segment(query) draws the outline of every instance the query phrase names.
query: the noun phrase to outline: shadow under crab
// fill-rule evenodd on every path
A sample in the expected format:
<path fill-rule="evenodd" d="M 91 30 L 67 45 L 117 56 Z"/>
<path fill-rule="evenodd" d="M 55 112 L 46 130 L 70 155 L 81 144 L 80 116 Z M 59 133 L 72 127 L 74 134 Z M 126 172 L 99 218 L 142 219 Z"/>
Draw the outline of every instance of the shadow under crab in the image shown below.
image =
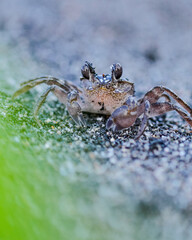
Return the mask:
<path fill-rule="evenodd" d="M 85 126 L 86 124 L 83 116 L 83 112 L 102 114 L 110 116 L 107 121 L 106 126 L 107 129 L 112 129 L 114 132 L 131 127 L 140 116 L 142 116 L 141 125 L 139 130 L 134 140 L 138 140 L 145 130 L 148 118 L 160 115 L 170 111 L 174 110 L 186 121 L 192 126 L 192 108 L 187 104 L 171 90 L 162 86 L 156 86 L 145 94 L 141 99 L 137 100 L 134 96 L 135 89 L 134 88 L 134 84 L 127 79 L 121 79 L 123 70 L 121 65 L 118 63 L 111 65 L 111 74 L 106 74 L 98 75 L 95 71 L 95 69 L 92 64 L 86 61 L 81 70 L 82 76 L 80 79 L 81 83 L 81 87 L 75 85 L 69 81 L 58 79 L 54 77 L 41 77 L 26 81 L 21 84 L 21 88 L 14 93 L 13 97 L 16 97 L 21 94 L 40 84 L 44 83 L 50 86 L 40 97 L 37 103 L 34 113 L 35 118 L 40 125 L 37 115 L 42 105 L 45 101 L 49 93 L 53 92 L 59 100 L 62 103 L 66 106 L 69 113 L 75 123 L 81 126 Z M 172 97 L 183 109 L 170 102 Z M 162 96 L 166 100 L 163 102 L 157 102 Z"/>

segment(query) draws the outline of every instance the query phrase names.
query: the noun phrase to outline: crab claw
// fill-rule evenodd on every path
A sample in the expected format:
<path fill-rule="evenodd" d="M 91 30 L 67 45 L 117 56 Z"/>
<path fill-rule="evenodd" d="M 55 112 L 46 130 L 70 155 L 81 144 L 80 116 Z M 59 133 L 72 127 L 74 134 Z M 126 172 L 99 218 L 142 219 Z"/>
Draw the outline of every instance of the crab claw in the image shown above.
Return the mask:
<path fill-rule="evenodd" d="M 113 128 L 114 124 L 112 117 L 111 117 L 107 120 L 106 125 L 106 129 L 108 130 L 112 128 Z"/>
<path fill-rule="evenodd" d="M 127 105 L 124 105 L 119 108 L 115 110 L 107 121 L 106 126 L 107 129 L 112 129 L 112 131 L 119 131 L 125 128 L 127 128 L 133 125 L 135 121 L 137 116 L 137 112 L 135 108 L 134 109 L 130 109 Z"/>
<path fill-rule="evenodd" d="M 111 117 L 107 120 L 106 127 L 107 130 L 112 129 L 113 132 L 115 132 L 119 131 L 123 129 L 121 126 L 117 125 L 116 124 L 113 118 Z"/>
<path fill-rule="evenodd" d="M 106 126 L 107 129 L 111 129 L 114 131 L 118 131 L 129 127 L 133 125 L 135 121 L 138 116 L 138 109 L 137 102 L 134 97 L 133 98 L 132 96 L 128 98 L 124 105 L 118 108 L 112 113 L 110 117 L 107 121 Z"/>

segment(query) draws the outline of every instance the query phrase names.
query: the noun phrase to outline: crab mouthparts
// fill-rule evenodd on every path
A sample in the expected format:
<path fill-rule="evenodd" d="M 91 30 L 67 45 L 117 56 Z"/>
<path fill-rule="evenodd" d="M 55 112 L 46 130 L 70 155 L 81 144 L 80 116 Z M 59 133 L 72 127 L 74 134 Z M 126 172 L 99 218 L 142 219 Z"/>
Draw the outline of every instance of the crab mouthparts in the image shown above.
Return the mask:
<path fill-rule="evenodd" d="M 107 74 L 106 75 L 104 74 L 100 75 L 96 75 L 98 76 L 96 77 L 100 85 L 105 85 L 110 82 L 111 82 L 111 76 Z"/>

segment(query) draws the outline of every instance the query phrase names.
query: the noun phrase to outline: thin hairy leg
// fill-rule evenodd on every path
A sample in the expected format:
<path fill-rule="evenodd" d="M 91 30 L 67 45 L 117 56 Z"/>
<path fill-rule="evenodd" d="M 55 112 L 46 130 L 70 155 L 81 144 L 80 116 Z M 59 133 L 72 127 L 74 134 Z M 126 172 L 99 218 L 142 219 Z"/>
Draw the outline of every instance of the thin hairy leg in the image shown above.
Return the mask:
<path fill-rule="evenodd" d="M 61 80 L 54 77 L 40 77 L 38 78 L 32 79 L 22 83 L 21 86 L 21 88 L 16 91 L 13 95 L 13 98 L 17 97 L 19 95 L 28 91 L 38 85 L 45 83 L 47 85 L 55 85 L 59 87 L 65 91 L 67 93 L 75 89 L 76 90 L 79 92 L 81 92 L 81 90 L 71 83 L 64 80 Z"/>
<path fill-rule="evenodd" d="M 47 89 L 46 90 L 39 98 L 36 105 L 34 112 L 34 117 L 40 127 L 41 125 L 38 118 L 37 118 L 39 111 L 46 99 L 49 93 L 52 92 L 58 97 L 60 101 L 64 103 L 67 101 L 65 100 L 63 99 L 66 99 L 67 97 L 66 93 L 62 89 L 57 86 L 52 86 Z M 62 100 L 63 100 L 65 101 L 61 101 Z"/>
<path fill-rule="evenodd" d="M 151 104 L 157 102 L 159 98 L 160 98 L 165 95 L 163 94 L 166 93 L 167 93 L 176 101 L 190 114 L 191 117 L 192 115 L 192 108 L 186 103 L 178 96 L 172 91 L 169 89 L 165 87 L 161 86 L 156 86 L 158 87 L 154 87 L 153 89 L 146 93 L 144 97 L 139 101 L 149 100 L 149 101 Z"/>
<path fill-rule="evenodd" d="M 188 122 L 189 125 L 192 126 L 192 118 L 189 116 L 181 109 L 177 106 L 173 104 L 166 102 L 164 103 L 155 103 L 151 104 L 150 112 L 149 116 L 151 117 L 160 115 L 165 113 L 171 111 L 175 110 L 186 122 Z"/>

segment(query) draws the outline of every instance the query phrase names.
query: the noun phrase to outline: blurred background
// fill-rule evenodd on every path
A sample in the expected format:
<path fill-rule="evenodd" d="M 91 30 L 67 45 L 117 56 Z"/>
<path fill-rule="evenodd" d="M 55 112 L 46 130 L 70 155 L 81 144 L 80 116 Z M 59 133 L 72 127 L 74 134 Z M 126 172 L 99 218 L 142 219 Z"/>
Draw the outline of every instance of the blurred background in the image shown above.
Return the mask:
<path fill-rule="evenodd" d="M 188 103 L 192 102 L 192 0 L 163 0 L 159 1 L 147 0 L 103 0 L 99 1 L 89 0 L 0 0 L 0 118 L 1 124 L 0 141 L 1 179 L 0 210 L 0 238 L 4 240 L 21 239 L 131 239 L 191 239 L 192 233 L 190 226 L 192 197 L 191 160 L 192 148 L 191 137 L 185 134 L 186 128 L 180 132 L 179 125 L 175 132 L 177 142 L 173 142 L 169 132 L 175 129 L 174 124 L 182 122 L 176 114 L 165 129 L 167 135 L 159 145 L 155 143 L 155 151 L 147 141 L 139 146 L 123 138 L 120 147 L 105 148 L 106 132 L 101 132 L 96 122 L 92 131 L 101 133 L 89 146 L 91 136 L 89 131 L 82 132 L 73 125 L 69 117 L 65 118 L 67 129 L 60 123 L 64 120 L 62 107 L 56 102 L 47 104 L 41 117 L 48 120 L 43 130 L 38 128 L 32 117 L 32 107 L 36 97 L 35 92 L 12 102 L 10 96 L 22 81 L 43 75 L 51 75 L 79 83 L 80 69 L 85 60 L 92 62 L 98 73 L 109 73 L 111 64 L 118 62 L 122 64 L 124 71 L 123 75 L 135 83 L 136 95 L 140 96 L 156 85 L 164 85 L 174 90 Z M 165 147 L 167 156 L 175 152 L 175 158 L 166 158 L 162 155 Z M 143 167 L 143 158 L 152 160 Z M 122 159 L 117 168 L 113 167 L 118 159 Z M 129 162 L 127 169 L 123 166 Z M 127 144 L 123 149 L 123 143 Z"/>
<path fill-rule="evenodd" d="M 0 5 L 1 16 L 0 20 L 1 40 L 2 44 L 7 44 L 9 47 L 17 49 L 15 53 L 15 62 L 19 60 L 25 62 L 27 53 L 34 62 L 47 67 L 46 72 L 55 76 L 62 77 L 78 82 L 80 73 L 80 68 L 85 60 L 93 62 L 98 72 L 109 72 L 109 66 L 115 62 L 120 62 L 124 68 L 124 76 L 130 78 L 135 82 L 137 91 L 146 92 L 149 88 L 159 84 L 163 84 L 178 91 L 186 91 L 189 87 L 191 79 L 191 63 L 192 49 L 191 45 L 192 35 L 192 25 L 191 21 L 192 9 L 192 4 L 190 0 L 176 2 L 173 0 L 156 2 L 148 0 L 128 1 L 122 0 L 118 1 L 112 0 L 109 2 L 104 0 L 99 2 L 95 1 L 77 0 L 68 1 L 52 0 L 25 1 L 21 0 L 7 1 L 1 0 Z M 37 73 L 28 68 L 26 71 L 31 71 L 29 77 L 36 76 Z M 2 71 L 5 64 L 1 63 Z M 190 94 L 187 90 L 187 98 Z M 15 81 L 20 81 L 20 78 Z"/>

